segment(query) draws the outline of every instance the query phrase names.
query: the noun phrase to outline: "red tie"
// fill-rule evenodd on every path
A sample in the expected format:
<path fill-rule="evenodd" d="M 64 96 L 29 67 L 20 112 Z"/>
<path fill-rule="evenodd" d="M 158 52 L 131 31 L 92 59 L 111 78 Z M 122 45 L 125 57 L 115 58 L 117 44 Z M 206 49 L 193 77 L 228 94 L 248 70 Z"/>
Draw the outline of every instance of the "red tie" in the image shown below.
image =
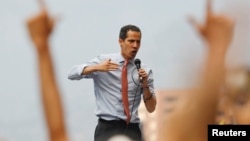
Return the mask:
<path fill-rule="evenodd" d="M 128 97 L 128 87 L 127 72 L 127 67 L 128 61 L 125 61 L 122 69 L 122 99 L 124 107 L 124 110 L 127 117 L 127 125 L 130 121 L 130 117 L 131 119 L 130 114 L 129 106 Z"/>

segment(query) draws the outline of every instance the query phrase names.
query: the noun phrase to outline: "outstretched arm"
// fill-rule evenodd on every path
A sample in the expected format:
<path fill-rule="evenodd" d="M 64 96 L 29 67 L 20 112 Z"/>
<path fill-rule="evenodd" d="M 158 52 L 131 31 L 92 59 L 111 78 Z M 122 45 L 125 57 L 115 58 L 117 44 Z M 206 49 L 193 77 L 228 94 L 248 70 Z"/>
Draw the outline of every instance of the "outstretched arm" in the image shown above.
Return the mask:
<path fill-rule="evenodd" d="M 194 93 L 188 94 L 184 94 L 179 97 L 177 102 L 173 111 L 167 114 L 164 123 L 166 127 L 164 131 L 165 135 L 164 139 L 166 140 L 177 141 L 181 140 L 190 141 L 203 141 L 207 140 L 207 125 L 214 123 L 216 110 L 217 100 L 217 92 L 220 84 L 222 80 L 224 69 L 224 64 L 226 53 L 232 39 L 233 33 L 233 29 L 234 25 L 232 20 L 224 15 L 219 15 L 212 13 L 211 8 L 211 1 L 207 0 L 207 12 L 206 19 L 205 23 L 201 25 L 195 23 L 196 28 L 209 47 L 205 71 L 203 76 L 202 81 L 201 89 Z"/>
<path fill-rule="evenodd" d="M 55 76 L 54 71 L 53 64 L 49 48 L 49 37 L 53 29 L 53 21 L 49 18 L 42 1 L 40 1 L 42 5 L 42 11 L 38 15 L 34 16 L 27 20 L 27 24 L 29 33 L 30 33 L 31 39 L 35 46 L 37 52 L 39 72 L 40 84 L 42 100 L 44 108 L 45 115 L 49 131 L 50 141 L 68 141 L 68 139 L 64 122 L 63 112 L 62 105 L 60 97 L 60 93 L 57 85 Z"/>

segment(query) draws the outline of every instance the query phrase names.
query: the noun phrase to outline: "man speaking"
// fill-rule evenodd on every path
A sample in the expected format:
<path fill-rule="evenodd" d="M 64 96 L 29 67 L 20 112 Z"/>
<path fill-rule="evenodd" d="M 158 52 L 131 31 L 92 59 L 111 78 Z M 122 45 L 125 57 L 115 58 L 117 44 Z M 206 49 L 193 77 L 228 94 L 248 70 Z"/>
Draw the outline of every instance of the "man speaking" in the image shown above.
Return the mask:
<path fill-rule="evenodd" d="M 140 48 L 141 40 L 141 30 L 137 26 L 131 25 L 126 25 L 121 28 L 119 36 L 119 44 L 121 49 L 120 52 L 111 54 L 102 54 L 83 64 L 74 66 L 67 77 L 72 80 L 79 80 L 83 78 L 92 78 L 94 83 L 94 89 L 96 101 L 96 115 L 99 119 L 95 130 L 94 141 L 106 141 L 116 135 L 124 135 L 135 141 L 142 141 L 142 135 L 140 127 L 140 120 L 138 116 L 138 108 L 142 98 L 149 113 L 153 112 L 155 110 L 156 100 L 154 89 L 152 70 L 142 63 L 139 59 L 135 59 L 136 55 Z"/>

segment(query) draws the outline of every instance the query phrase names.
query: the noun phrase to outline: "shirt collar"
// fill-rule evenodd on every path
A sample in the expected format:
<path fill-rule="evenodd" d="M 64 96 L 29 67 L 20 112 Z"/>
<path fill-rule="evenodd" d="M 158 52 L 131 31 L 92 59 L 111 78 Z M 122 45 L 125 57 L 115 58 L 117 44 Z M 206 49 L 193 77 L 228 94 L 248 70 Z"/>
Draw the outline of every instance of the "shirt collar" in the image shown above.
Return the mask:
<path fill-rule="evenodd" d="M 119 63 L 123 63 L 125 60 L 121 54 L 121 52 L 119 52 L 118 55 L 118 61 Z M 132 60 L 128 60 L 128 63 L 133 63 L 135 59 L 130 59 Z"/>

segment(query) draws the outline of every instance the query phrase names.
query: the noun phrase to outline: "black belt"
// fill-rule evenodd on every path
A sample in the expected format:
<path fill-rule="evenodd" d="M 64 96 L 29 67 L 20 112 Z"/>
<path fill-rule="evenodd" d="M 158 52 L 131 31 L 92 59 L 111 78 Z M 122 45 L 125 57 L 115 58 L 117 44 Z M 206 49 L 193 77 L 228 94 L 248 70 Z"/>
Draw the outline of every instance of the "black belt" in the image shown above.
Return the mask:
<path fill-rule="evenodd" d="M 98 119 L 99 123 L 110 124 L 119 126 L 137 126 L 138 128 L 139 124 L 140 123 L 130 123 L 127 125 L 127 122 L 121 119 L 117 120 L 107 120 L 100 118 L 99 117 L 99 121 Z"/>

